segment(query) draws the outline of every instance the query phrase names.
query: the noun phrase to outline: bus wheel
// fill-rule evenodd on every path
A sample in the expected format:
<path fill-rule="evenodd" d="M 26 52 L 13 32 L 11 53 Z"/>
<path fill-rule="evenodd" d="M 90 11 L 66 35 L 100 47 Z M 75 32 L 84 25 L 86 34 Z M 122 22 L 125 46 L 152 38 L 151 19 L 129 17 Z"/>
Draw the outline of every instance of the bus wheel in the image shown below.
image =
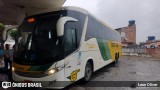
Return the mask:
<path fill-rule="evenodd" d="M 84 81 L 86 81 L 86 82 L 90 80 L 93 72 L 91 63 L 87 62 L 85 69 L 85 72 Z"/>
<path fill-rule="evenodd" d="M 115 66 L 118 66 L 118 62 L 119 56 L 117 52 L 115 55 Z"/>

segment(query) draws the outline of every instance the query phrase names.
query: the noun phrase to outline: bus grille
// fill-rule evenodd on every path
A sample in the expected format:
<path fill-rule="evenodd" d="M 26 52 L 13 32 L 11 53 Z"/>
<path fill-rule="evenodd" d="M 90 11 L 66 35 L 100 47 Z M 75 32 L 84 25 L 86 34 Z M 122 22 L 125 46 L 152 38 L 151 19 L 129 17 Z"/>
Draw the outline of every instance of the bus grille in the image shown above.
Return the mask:
<path fill-rule="evenodd" d="M 35 78 L 39 78 L 47 76 L 48 75 L 42 72 L 34 73 L 36 72 L 25 72 L 15 71 L 16 74 L 20 76 L 27 77 Z"/>

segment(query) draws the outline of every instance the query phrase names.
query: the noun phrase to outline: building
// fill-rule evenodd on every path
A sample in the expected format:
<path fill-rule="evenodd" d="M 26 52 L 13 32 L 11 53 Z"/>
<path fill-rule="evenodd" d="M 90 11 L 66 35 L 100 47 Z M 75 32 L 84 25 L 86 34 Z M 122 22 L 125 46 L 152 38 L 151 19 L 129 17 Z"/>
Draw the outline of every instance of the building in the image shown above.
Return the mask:
<path fill-rule="evenodd" d="M 119 28 L 114 30 L 117 30 L 121 35 L 122 48 L 123 47 L 132 47 L 136 45 L 136 27 L 135 20 L 130 20 L 129 23 L 130 24 L 126 27 Z"/>
<path fill-rule="evenodd" d="M 156 40 L 155 37 L 156 36 L 148 36 L 148 40 L 145 41 L 147 42 L 140 42 L 140 47 L 151 48 L 160 48 L 160 40 Z"/>
<path fill-rule="evenodd" d="M 146 44 L 144 46 L 147 48 L 160 48 L 160 41 L 158 40 L 157 40 L 153 42 L 146 42 Z"/>

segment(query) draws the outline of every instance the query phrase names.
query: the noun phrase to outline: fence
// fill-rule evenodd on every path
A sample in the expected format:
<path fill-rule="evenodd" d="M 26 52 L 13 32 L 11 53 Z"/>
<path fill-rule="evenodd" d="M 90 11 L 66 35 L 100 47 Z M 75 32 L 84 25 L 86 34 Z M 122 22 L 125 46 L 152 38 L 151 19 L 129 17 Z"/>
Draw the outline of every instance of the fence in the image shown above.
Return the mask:
<path fill-rule="evenodd" d="M 130 55 L 141 56 L 145 56 L 150 57 L 151 56 L 155 58 L 159 58 L 160 60 L 160 48 L 122 48 L 122 55 Z"/>
<path fill-rule="evenodd" d="M 146 55 L 147 55 L 147 53 L 146 48 L 122 48 L 122 55 L 143 55 L 141 54 Z"/>
<path fill-rule="evenodd" d="M 160 48 L 147 48 L 146 51 L 148 52 L 145 52 L 153 57 L 158 58 L 160 59 Z"/>

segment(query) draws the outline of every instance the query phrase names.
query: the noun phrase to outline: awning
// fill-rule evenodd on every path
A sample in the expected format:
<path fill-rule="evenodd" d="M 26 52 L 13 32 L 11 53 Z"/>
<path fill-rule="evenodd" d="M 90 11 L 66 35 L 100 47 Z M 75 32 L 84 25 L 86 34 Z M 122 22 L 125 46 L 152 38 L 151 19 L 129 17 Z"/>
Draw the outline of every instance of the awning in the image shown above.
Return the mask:
<path fill-rule="evenodd" d="M 27 16 L 35 14 L 48 12 L 50 11 L 54 11 L 54 10 L 59 8 L 62 7 L 62 6 L 66 0 L 0 0 L 0 22 L 6 24 L 16 24 L 20 22 L 21 22 L 22 19 L 27 15 Z"/>

